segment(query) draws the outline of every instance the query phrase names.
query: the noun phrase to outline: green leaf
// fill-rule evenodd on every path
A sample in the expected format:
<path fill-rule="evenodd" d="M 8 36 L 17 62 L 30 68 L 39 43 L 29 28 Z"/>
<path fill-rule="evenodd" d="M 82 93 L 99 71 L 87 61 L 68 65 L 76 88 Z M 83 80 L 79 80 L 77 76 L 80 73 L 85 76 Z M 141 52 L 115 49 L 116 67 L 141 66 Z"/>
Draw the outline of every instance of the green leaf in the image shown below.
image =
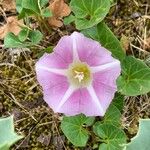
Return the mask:
<path fill-rule="evenodd" d="M 122 76 L 119 77 L 117 83 L 119 91 L 123 94 L 129 96 L 135 96 L 148 93 L 150 90 L 150 68 L 143 62 L 142 61 L 130 56 L 128 57 L 126 57 L 122 64 Z"/>
<path fill-rule="evenodd" d="M 111 6 L 113 6 L 117 4 L 117 0 L 110 0 L 111 4 Z"/>
<path fill-rule="evenodd" d="M 76 28 L 80 30 L 89 28 L 97 24 L 102 21 L 109 11 L 110 7 L 110 0 L 71 0 L 70 5 L 73 12 L 75 14 L 76 20 L 75 19 Z"/>
<path fill-rule="evenodd" d="M 124 106 L 124 96 L 118 93 L 117 94 L 116 92 L 115 97 L 112 102 L 113 106 L 114 104 L 118 109 L 118 110 L 122 111 Z"/>
<path fill-rule="evenodd" d="M 139 124 L 139 130 L 136 136 L 130 140 L 132 141 L 126 145 L 124 150 L 149 150 L 150 148 L 150 119 L 140 119 Z"/>
<path fill-rule="evenodd" d="M 33 11 L 33 12 L 37 14 L 41 14 L 38 2 L 38 0 L 22 0 L 22 7 Z"/>
<path fill-rule="evenodd" d="M 29 33 L 29 38 L 33 44 L 37 44 L 42 40 L 43 36 L 43 34 L 38 30 L 34 30 Z"/>
<path fill-rule="evenodd" d="M 50 46 L 44 49 L 42 50 L 44 51 L 40 51 L 37 55 L 38 58 L 42 57 L 44 53 L 52 53 L 54 48 L 54 46 Z"/>
<path fill-rule="evenodd" d="M 101 23 L 100 23 L 95 27 L 93 27 L 89 29 L 83 30 L 82 33 L 91 38 L 98 41 L 103 46 L 107 49 L 112 52 L 112 55 L 121 61 L 125 58 L 125 54 L 123 49 L 119 41 L 116 37 L 104 22 Z"/>
<path fill-rule="evenodd" d="M 111 104 L 108 109 L 105 115 L 103 120 L 104 124 L 109 124 L 113 125 L 117 127 L 120 127 L 121 123 L 121 114 L 119 110 L 118 111 L 117 107 L 112 104 Z"/>
<path fill-rule="evenodd" d="M 49 0 L 40 0 L 40 6 L 43 7 L 49 3 Z"/>
<path fill-rule="evenodd" d="M 27 38 L 29 33 L 29 29 L 28 28 L 24 28 L 19 32 L 18 37 L 21 42 L 24 42 Z"/>
<path fill-rule="evenodd" d="M 22 19 L 26 17 L 31 16 L 34 14 L 35 14 L 32 10 L 24 8 L 23 8 L 21 12 L 20 13 L 19 12 L 18 19 Z"/>
<path fill-rule="evenodd" d="M 102 142 L 99 147 L 99 150 L 121 150 L 123 149 L 122 144 L 125 144 L 126 142 L 126 136 L 123 130 L 114 126 L 110 124 L 102 124 L 99 122 L 97 122 L 93 127 L 94 133 L 99 136 Z"/>
<path fill-rule="evenodd" d="M 79 115 L 71 117 L 64 117 L 61 123 L 61 128 L 63 132 L 71 143 L 76 146 L 78 146 L 82 147 L 86 146 L 87 140 L 88 142 L 89 136 L 88 132 L 84 126 L 87 125 L 92 125 L 88 123 L 93 122 L 93 117 L 89 118 L 91 117 L 85 117 L 85 116 L 81 114 L 82 115 Z"/>
<path fill-rule="evenodd" d="M 87 117 L 85 122 L 83 123 L 87 126 L 92 126 L 95 120 L 95 117 Z"/>
<path fill-rule="evenodd" d="M 51 17 L 53 15 L 50 9 L 48 8 L 46 8 L 42 10 L 42 14 L 40 14 L 44 17 Z"/>
<path fill-rule="evenodd" d="M 20 47 L 24 47 L 22 42 L 19 40 L 17 36 L 10 32 L 11 33 L 8 33 L 4 39 L 4 44 L 5 48 L 13 48 Z"/>
<path fill-rule="evenodd" d="M 48 4 L 49 1 L 47 0 L 35 0 L 37 1 L 33 0 L 16 0 L 16 8 L 19 13 L 18 18 L 20 19 L 33 15 L 37 16 L 38 15 L 44 17 L 51 17 L 52 15 L 51 11 L 47 8 L 42 8 L 47 4 Z"/>
<path fill-rule="evenodd" d="M 48 53 L 52 53 L 54 48 L 54 46 L 50 46 L 44 49 L 44 54 L 45 52 Z"/>
<path fill-rule="evenodd" d="M 9 150 L 10 145 L 11 146 L 16 142 L 22 138 L 24 137 L 22 136 L 17 135 L 14 131 L 13 118 L 13 116 L 9 116 L 11 117 L 4 118 L 0 118 L 0 149 L 3 150 Z"/>
<path fill-rule="evenodd" d="M 22 0 L 16 0 L 16 8 L 17 12 L 21 13 L 22 9 L 23 9 L 22 4 Z"/>
<path fill-rule="evenodd" d="M 70 15 L 64 18 L 64 24 L 67 25 L 73 22 L 74 20 L 75 22 L 75 16 L 71 15 Z"/>

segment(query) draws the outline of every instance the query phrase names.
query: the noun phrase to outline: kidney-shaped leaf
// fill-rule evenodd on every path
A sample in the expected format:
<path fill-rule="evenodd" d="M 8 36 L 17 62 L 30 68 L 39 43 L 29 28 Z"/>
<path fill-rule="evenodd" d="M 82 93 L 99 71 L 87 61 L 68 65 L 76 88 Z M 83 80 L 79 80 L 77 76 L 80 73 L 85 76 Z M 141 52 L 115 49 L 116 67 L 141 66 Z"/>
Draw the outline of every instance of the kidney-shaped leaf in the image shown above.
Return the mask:
<path fill-rule="evenodd" d="M 134 96 L 144 94 L 150 91 L 150 68 L 143 62 L 142 61 L 130 56 L 129 56 L 123 61 L 122 66 L 122 76 L 120 76 L 117 82 L 118 88 L 121 93 L 125 95 L 132 96 Z"/>
<path fill-rule="evenodd" d="M 85 116 L 81 114 L 81 115 L 74 116 L 70 117 L 64 117 L 61 124 L 61 128 L 63 132 L 71 143 L 76 146 L 80 146 L 81 147 L 86 146 L 86 144 L 88 140 L 89 136 L 88 132 L 84 127 L 87 125 L 92 125 L 92 124 L 94 120 L 94 118 L 92 117 L 85 117 Z"/>
<path fill-rule="evenodd" d="M 137 134 L 134 138 L 132 138 L 130 143 L 127 144 L 124 150 L 149 150 L 150 148 L 150 119 L 140 119 L 139 126 L 139 130 Z"/>
<path fill-rule="evenodd" d="M 75 23 L 78 30 L 89 28 L 97 24 L 103 20 L 106 15 L 109 11 L 110 7 L 110 0 L 71 0 L 70 7 L 71 5 L 72 10 L 75 15 L 76 18 Z"/>
<path fill-rule="evenodd" d="M 5 36 L 4 40 L 4 44 L 5 48 L 10 48 L 23 47 L 24 44 L 22 44 L 24 43 L 20 41 L 16 35 L 10 32 Z"/>
<path fill-rule="evenodd" d="M 9 150 L 9 147 L 19 140 L 20 139 L 23 137 L 18 135 L 14 132 L 13 117 L 14 116 L 9 116 L 11 117 L 4 118 L 0 118 L 0 150 Z"/>
<path fill-rule="evenodd" d="M 122 150 L 123 148 L 123 146 L 122 145 L 126 143 L 126 136 L 123 130 L 121 130 L 121 129 L 114 126 L 110 124 L 102 124 L 99 122 L 98 122 L 94 125 L 93 129 L 95 134 L 99 136 L 102 140 L 100 140 L 104 142 L 100 144 L 99 149 L 100 150 Z"/>

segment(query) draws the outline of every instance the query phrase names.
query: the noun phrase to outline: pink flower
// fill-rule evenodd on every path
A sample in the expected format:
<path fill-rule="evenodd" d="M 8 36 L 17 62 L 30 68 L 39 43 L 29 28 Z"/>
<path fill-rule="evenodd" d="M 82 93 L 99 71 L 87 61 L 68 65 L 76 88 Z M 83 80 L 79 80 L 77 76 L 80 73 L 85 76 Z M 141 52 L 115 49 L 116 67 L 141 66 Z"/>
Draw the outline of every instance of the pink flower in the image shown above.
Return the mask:
<path fill-rule="evenodd" d="M 96 41 L 93 40 L 86 37 L 82 34 L 77 32 L 73 32 L 70 36 L 66 36 L 62 37 L 55 48 L 53 53 L 49 54 L 44 54 L 36 64 L 36 68 L 37 78 L 39 82 L 43 89 L 44 99 L 52 109 L 56 112 L 63 113 L 70 116 L 76 115 L 82 113 L 88 116 L 103 116 L 112 100 L 117 89 L 116 84 L 116 80 L 120 73 L 121 69 L 120 62 L 112 57 L 110 52 L 103 47 Z"/>

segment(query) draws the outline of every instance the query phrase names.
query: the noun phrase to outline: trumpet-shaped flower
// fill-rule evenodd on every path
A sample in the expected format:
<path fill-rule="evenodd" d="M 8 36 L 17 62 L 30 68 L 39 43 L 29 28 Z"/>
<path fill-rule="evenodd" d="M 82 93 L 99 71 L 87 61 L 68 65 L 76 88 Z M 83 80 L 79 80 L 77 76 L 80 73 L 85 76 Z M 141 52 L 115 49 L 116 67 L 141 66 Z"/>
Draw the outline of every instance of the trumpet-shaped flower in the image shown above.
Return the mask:
<path fill-rule="evenodd" d="M 111 56 L 111 52 L 110 52 L 103 47 L 96 41 L 93 40 L 86 37 L 82 34 L 77 32 L 73 32 L 70 36 L 66 36 L 62 37 L 55 48 L 53 53 L 49 54 L 44 54 L 39 60 L 36 64 L 36 70 L 37 78 L 39 82 L 42 87 L 44 95 L 44 99 L 52 109 L 56 112 L 63 113 L 70 116 L 76 115 L 82 113 L 88 116 L 103 116 L 112 100 L 117 89 L 116 84 L 116 80 L 120 73 L 121 69 L 119 61 Z"/>

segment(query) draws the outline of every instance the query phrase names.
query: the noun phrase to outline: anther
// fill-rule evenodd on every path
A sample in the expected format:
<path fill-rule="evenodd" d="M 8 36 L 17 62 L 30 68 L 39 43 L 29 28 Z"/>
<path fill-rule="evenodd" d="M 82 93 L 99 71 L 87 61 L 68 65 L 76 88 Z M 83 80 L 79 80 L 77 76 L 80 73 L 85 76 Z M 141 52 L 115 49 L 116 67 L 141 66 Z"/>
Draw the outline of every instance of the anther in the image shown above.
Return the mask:
<path fill-rule="evenodd" d="M 82 72 L 74 71 L 76 74 L 74 78 L 79 80 L 79 83 L 81 83 L 81 82 L 84 78 L 84 73 Z"/>

